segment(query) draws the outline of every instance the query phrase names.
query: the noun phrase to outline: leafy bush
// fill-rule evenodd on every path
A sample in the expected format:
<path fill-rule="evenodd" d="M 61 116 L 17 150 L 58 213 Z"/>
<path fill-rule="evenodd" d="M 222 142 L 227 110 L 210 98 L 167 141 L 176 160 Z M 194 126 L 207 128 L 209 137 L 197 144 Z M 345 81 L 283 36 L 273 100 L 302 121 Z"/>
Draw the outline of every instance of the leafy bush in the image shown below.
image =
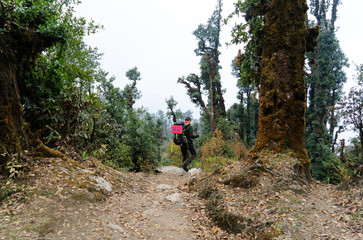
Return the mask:
<path fill-rule="evenodd" d="M 130 152 L 130 156 L 132 163 L 131 168 L 136 171 L 147 171 L 152 169 L 160 160 L 160 148 L 161 142 L 158 138 L 159 134 L 159 130 L 155 123 L 155 119 L 148 113 L 141 109 L 136 112 L 134 110 L 130 109 L 128 113 L 125 131 L 123 138 L 125 144 L 129 146 Z"/>
<path fill-rule="evenodd" d="M 218 167 L 227 165 L 230 161 L 241 160 L 248 152 L 244 145 L 235 137 L 233 140 L 224 140 L 223 135 L 221 131 L 217 130 L 214 136 L 204 142 L 201 148 L 201 154 L 200 162 L 197 163 L 196 166 L 201 168 L 206 171 L 211 171 Z"/>
<path fill-rule="evenodd" d="M 182 154 L 179 146 L 175 145 L 172 141 L 167 144 L 166 153 L 166 157 L 167 161 L 165 161 L 163 165 L 168 165 L 180 167 L 182 164 Z"/>

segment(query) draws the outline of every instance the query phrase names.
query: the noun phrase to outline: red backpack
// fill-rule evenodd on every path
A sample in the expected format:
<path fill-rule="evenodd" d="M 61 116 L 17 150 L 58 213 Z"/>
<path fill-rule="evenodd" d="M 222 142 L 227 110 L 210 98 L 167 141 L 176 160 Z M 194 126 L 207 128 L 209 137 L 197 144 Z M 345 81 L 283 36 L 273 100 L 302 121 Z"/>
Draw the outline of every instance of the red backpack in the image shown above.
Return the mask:
<path fill-rule="evenodd" d="M 185 126 L 184 122 L 178 122 L 173 125 L 172 126 L 171 132 L 174 134 L 173 137 L 173 141 L 175 145 L 187 144 L 187 140 L 185 136 L 183 131 L 184 131 Z"/>

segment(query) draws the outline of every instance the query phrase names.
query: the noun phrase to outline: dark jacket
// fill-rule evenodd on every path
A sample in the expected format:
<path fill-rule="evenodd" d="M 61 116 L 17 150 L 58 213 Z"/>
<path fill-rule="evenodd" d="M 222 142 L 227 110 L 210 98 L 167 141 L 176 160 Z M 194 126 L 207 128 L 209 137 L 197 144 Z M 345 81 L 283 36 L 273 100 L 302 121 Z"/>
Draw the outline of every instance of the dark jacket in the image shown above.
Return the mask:
<path fill-rule="evenodd" d="M 185 126 L 184 130 L 184 134 L 186 137 L 188 141 L 190 141 L 194 138 L 198 138 L 199 137 L 198 135 L 194 133 L 193 128 L 190 124 L 189 124 Z"/>

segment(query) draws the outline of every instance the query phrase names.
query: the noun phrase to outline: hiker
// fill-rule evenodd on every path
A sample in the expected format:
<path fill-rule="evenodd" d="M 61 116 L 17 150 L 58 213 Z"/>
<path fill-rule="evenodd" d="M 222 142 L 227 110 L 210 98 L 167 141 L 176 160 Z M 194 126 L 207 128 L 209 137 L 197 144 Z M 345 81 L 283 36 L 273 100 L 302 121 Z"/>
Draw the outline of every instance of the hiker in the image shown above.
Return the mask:
<path fill-rule="evenodd" d="M 182 168 L 187 172 L 189 171 L 188 166 L 195 158 L 197 154 L 193 144 L 193 138 L 197 138 L 201 135 L 198 133 L 199 134 L 194 134 L 193 128 L 191 125 L 191 119 L 190 117 L 186 117 L 185 120 L 185 125 L 183 133 L 187 140 L 187 144 L 181 144 L 180 146 L 183 158 Z M 189 157 L 188 154 L 188 149 L 191 155 Z"/>

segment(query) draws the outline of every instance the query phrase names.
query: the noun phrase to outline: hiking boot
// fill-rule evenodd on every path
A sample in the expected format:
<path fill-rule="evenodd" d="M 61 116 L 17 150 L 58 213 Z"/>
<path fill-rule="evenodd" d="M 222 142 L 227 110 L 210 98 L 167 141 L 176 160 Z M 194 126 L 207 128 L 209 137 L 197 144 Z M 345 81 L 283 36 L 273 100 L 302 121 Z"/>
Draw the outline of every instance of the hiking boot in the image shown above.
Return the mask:
<path fill-rule="evenodd" d="M 186 164 L 182 164 L 182 167 L 187 173 L 189 170 Z"/>

